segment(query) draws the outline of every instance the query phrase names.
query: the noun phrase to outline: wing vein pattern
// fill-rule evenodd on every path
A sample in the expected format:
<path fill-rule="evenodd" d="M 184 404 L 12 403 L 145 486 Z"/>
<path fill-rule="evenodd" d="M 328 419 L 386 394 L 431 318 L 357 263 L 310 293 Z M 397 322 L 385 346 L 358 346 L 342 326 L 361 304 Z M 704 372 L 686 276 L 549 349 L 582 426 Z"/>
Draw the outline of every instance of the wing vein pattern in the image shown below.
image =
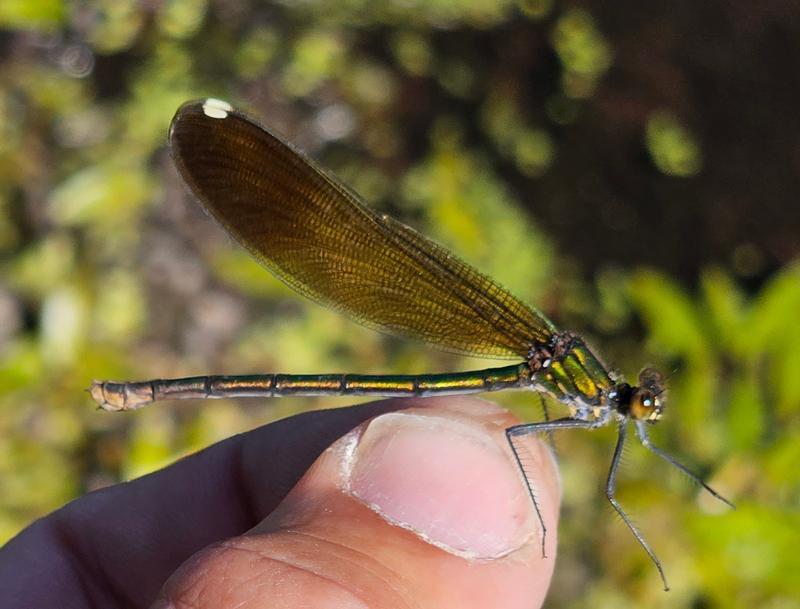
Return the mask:
<path fill-rule="evenodd" d="M 365 325 L 386 332 L 421 340 L 449 350 L 496 358 L 525 357 L 532 344 L 546 342 L 556 329 L 545 317 L 510 294 L 506 289 L 408 226 L 366 207 L 355 194 L 301 153 L 241 113 L 231 112 L 221 119 L 205 115 L 202 102 L 191 102 L 178 110 L 170 131 L 171 152 L 184 179 L 209 213 L 228 230 L 231 235 L 275 275 L 303 295 L 339 311 Z"/>

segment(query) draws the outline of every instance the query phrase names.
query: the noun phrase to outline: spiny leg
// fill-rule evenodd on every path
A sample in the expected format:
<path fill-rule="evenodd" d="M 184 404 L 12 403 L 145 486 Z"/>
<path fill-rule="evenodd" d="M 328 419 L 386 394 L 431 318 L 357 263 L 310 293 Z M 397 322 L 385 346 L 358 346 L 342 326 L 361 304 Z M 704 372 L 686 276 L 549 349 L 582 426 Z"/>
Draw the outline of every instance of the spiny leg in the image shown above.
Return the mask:
<path fill-rule="evenodd" d="M 698 475 L 693 472 L 673 457 L 651 443 L 650 439 L 645 426 L 645 422 L 637 421 L 636 426 L 637 435 L 642 445 L 687 475 L 700 485 L 713 496 L 735 510 L 735 505 L 721 495 L 711 487 Z"/>
<path fill-rule="evenodd" d="M 655 565 L 663 582 L 665 591 L 670 590 L 661 564 L 655 553 L 637 528 L 632 522 L 622 508 L 615 496 L 616 492 L 616 476 L 618 467 L 622 454 L 626 436 L 627 426 L 627 421 L 621 421 L 618 428 L 618 439 L 612 459 L 607 479 L 606 488 L 606 497 L 616 511 L 631 531 L 637 540 L 647 553 Z"/>
<path fill-rule="evenodd" d="M 546 536 L 546 526 L 532 485 L 527 474 L 521 457 L 513 441 L 513 437 L 507 428 L 506 433 L 506 437 L 513 454 L 516 463 L 522 475 L 525 485 L 534 507 L 541 529 L 541 543 L 542 557 L 546 558 L 545 542 Z"/>
<path fill-rule="evenodd" d="M 522 459 L 513 439 L 515 437 L 541 433 L 549 433 L 556 430 L 574 428 L 583 428 L 588 429 L 594 425 L 590 422 L 568 418 L 564 418 L 550 421 L 522 424 L 510 427 L 505 430 L 506 437 L 518 467 L 521 473 L 541 527 L 541 542 L 542 556 L 546 557 L 545 545 L 546 537 L 546 526 L 532 485 L 526 472 Z"/>

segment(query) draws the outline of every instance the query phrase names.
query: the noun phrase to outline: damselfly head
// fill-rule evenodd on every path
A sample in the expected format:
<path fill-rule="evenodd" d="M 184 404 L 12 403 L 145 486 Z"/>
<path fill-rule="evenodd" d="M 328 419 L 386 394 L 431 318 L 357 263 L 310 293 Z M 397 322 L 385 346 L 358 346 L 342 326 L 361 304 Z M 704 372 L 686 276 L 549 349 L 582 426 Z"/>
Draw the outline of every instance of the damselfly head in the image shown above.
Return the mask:
<path fill-rule="evenodd" d="M 661 372 L 653 368 L 644 368 L 639 375 L 639 388 L 645 388 L 657 395 L 663 395 L 665 391 L 664 377 Z"/>
<path fill-rule="evenodd" d="M 633 389 L 630 400 L 629 409 L 629 414 L 633 419 L 645 421 L 649 423 L 655 423 L 661 418 L 664 406 L 665 393 L 664 380 L 660 372 L 652 368 L 646 368 L 639 374 L 639 385 Z"/>

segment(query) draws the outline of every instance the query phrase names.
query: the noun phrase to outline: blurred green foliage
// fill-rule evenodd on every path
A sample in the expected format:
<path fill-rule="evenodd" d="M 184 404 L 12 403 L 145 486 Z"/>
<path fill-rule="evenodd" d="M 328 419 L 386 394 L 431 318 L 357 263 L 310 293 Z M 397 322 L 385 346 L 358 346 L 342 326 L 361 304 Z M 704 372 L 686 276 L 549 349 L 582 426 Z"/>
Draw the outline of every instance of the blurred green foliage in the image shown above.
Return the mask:
<path fill-rule="evenodd" d="M 699 147 L 690 133 L 678 123 L 674 116 L 664 112 L 656 112 L 649 118 L 646 129 L 646 139 L 648 150 L 656 166 L 665 174 L 680 177 L 687 177 L 698 174 L 702 165 L 702 159 Z"/>
<path fill-rule="evenodd" d="M 791 608 L 799 597 L 797 545 L 800 540 L 800 381 L 800 266 L 789 264 L 752 284 L 759 254 L 747 244 L 735 250 L 731 266 L 707 265 L 692 288 L 651 267 L 626 268 L 604 257 L 606 244 L 594 243 L 596 260 L 578 260 L 556 243 L 583 241 L 584 234 L 545 228 L 535 218 L 547 207 L 557 220 L 571 198 L 547 180 L 558 169 L 579 182 L 572 127 L 594 114 L 592 102 L 619 55 L 592 11 L 548 1 L 215 3 L 180 0 L 152 3 L 95 0 L 79 6 L 51 1 L 0 3 L 4 55 L 0 73 L 0 542 L 35 519 L 89 490 L 146 473 L 229 435 L 303 409 L 347 405 L 350 399 L 166 404 L 124 417 L 97 413 L 83 392 L 92 378 L 143 378 L 212 372 L 427 372 L 486 365 L 378 335 L 294 296 L 241 251 L 189 201 L 162 146 L 174 110 L 187 99 L 212 95 L 236 102 L 331 167 L 370 202 L 421 228 L 561 323 L 580 330 L 632 379 L 645 362 L 670 372 L 668 414 L 654 434 L 662 446 L 696 466 L 739 507 L 733 513 L 683 483 L 663 462 L 632 446 L 624 463 L 619 495 L 659 554 L 675 589 L 664 596 L 650 561 L 607 508 L 601 489 L 612 448 L 612 430 L 558 437 L 565 489 L 559 561 L 548 607 L 682 606 Z M 644 114 L 634 148 L 650 161 L 648 179 L 687 180 L 714 160 L 675 114 L 660 107 Z M 538 416 L 531 395 L 522 393 L 497 396 L 526 419 Z M 502 59 L 482 60 L 479 36 L 513 41 Z M 549 182 L 552 198 L 526 208 L 531 187 Z M 646 239 L 666 235 L 671 227 L 647 225 Z M 618 240 L 633 239 L 642 231 L 626 230 Z M 533 86 L 509 69 L 518 64 Z M 613 213 L 609 230 L 626 224 Z M 590 279 L 582 272 L 587 265 L 600 270 Z"/>

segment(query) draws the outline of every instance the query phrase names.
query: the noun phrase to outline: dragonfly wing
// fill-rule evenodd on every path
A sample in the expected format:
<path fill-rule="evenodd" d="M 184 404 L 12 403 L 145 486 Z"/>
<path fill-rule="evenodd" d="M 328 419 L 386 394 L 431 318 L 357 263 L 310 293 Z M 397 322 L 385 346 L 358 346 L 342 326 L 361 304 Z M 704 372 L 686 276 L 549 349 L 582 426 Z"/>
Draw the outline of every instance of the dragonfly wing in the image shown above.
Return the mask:
<path fill-rule="evenodd" d="M 190 102 L 179 109 L 171 125 L 170 140 L 172 154 L 182 176 L 203 205 L 231 235 L 274 274 L 301 294 L 342 312 L 369 327 L 429 342 L 445 349 L 491 357 L 524 357 L 533 343 L 546 342 L 555 329 L 546 318 L 514 297 L 504 288 L 428 238 L 388 216 L 369 209 L 347 187 L 285 141 L 220 101 Z"/>

